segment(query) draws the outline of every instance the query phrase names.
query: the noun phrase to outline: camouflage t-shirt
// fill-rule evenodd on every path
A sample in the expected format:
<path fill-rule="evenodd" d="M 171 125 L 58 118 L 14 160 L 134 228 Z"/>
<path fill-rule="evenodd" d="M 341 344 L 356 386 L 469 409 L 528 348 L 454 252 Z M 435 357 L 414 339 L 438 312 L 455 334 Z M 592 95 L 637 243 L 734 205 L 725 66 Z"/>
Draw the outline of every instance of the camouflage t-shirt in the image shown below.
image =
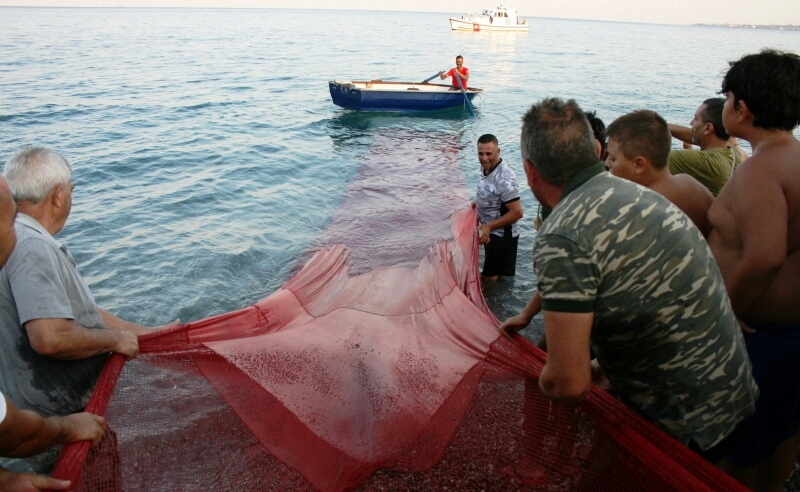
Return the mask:
<path fill-rule="evenodd" d="M 753 379 L 741 331 L 732 310 L 720 272 L 703 237 L 682 212 L 663 197 L 637 184 L 611 176 L 598 165 L 582 171 L 569 183 L 562 198 L 540 230 L 534 246 L 534 264 L 545 311 L 595 313 L 590 343 L 614 390 L 624 402 L 685 444 L 692 440 L 706 450 L 730 433 L 738 422 L 753 412 L 758 390 Z"/>

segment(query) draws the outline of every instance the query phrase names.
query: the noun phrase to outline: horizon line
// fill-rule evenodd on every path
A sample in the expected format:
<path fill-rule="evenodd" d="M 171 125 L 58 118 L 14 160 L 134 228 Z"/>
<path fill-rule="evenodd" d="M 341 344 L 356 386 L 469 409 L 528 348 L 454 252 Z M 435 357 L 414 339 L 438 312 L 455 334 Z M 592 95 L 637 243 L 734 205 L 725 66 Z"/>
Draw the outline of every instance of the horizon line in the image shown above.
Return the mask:
<path fill-rule="evenodd" d="M 288 10 L 333 11 L 366 12 L 407 13 L 434 14 L 454 14 L 450 11 L 432 11 L 363 9 L 349 8 L 314 8 L 294 7 L 290 8 L 284 7 L 244 7 L 230 6 L 224 7 L 170 6 L 83 6 L 30 5 L 0 5 L 0 8 L 59 9 L 111 9 L 172 10 Z M 692 23 L 674 24 L 670 23 L 642 21 L 601 19 L 570 17 L 555 17 L 531 15 L 519 13 L 519 17 L 525 17 L 539 19 L 568 20 L 595 22 L 604 22 L 680 26 L 698 26 L 702 24 Z"/>

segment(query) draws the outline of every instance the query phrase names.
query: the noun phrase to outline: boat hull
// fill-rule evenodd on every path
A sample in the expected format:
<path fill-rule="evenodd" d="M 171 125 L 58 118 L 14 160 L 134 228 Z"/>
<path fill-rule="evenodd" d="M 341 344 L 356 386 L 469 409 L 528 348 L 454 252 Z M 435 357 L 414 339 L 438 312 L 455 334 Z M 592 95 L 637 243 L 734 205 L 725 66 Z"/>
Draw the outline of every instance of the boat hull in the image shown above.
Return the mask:
<path fill-rule="evenodd" d="M 491 31 L 514 32 L 528 32 L 529 28 L 529 24 L 525 23 L 518 24 L 516 23 L 505 25 L 501 23 L 490 23 L 488 19 L 481 18 L 467 19 L 449 18 L 451 30 L 464 31 Z"/>
<path fill-rule="evenodd" d="M 333 103 L 343 108 L 361 111 L 426 111 L 450 108 L 464 105 L 464 93 L 458 90 L 452 90 L 450 86 L 439 84 L 426 84 L 402 82 L 364 81 L 345 81 L 335 80 L 329 82 L 329 89 Z M 483 89 L 471 88 L 465 93 L 470 102 Z"/>

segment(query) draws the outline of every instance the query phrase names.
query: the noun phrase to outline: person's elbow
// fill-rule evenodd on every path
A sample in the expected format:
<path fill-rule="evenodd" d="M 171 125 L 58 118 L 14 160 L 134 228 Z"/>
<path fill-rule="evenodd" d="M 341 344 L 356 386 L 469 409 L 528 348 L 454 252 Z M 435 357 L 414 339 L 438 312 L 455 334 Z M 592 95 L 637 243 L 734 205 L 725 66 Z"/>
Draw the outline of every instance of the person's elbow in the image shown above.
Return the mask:
<path fill-rule="evenodd" d="M 577 404 L 584 400 L 588 395 L 591 388 L 591 379 L 577 378 L 566 376 L 560 376 L 548 374 L 544 370 L 539 381 L 539 387 L 545 397 L 555 402 L 562 403 Z"/>
<path fill-rule="evenodd" d="M 38 319 L 29 321 L 25 325 L 26 330 L 31 347 L 35 352 L 43 356 L 52 357 L 59 355 L 63 349 L 64 335 L 63 331 L 59 325 L 52 320 Z"/>
<path fill-rule="evenodd" d="M 45 334 L 41 334 L 36 336 L 29 336 L 30 343 L 33 350 L 40 355 L 48 357 L 52 357 L 59 354 L 61 350 L 61 346 L 57 338 Z"/>
<path fill-rule="evenodd" d="M 757 283 L 771 283 L 779 273 L 786 258 L 785 248 L 756 248 L 751 241 L 750 246 L 746 246 L 737 266 L 737 270 L 741 274 L 726 279 L 726 285 L 735 279 L 733 286 L 728 284 L 728 291 L 741 289 L 745 286 L 755 285 Z M 733 302 L 733 308 L 738 317 L 744 316 L 746 309 L 738 302 Z M 731 301 L 738 301 L 737 296 L 731 295 Z"/>

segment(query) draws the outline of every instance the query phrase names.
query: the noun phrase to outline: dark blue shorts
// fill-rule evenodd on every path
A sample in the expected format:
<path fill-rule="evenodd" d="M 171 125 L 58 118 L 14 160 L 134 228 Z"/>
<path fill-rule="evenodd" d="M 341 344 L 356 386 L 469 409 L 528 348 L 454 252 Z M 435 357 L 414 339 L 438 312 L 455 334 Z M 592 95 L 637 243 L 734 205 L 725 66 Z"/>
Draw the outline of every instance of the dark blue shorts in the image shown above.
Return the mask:
<path fill-rule="evenodd" d="M 760 391 L 755 413 L 746 420 L 746 429 L 736 447 L 726 457 L 737 466 L 746 467 L 755 465 L 771 455 L 778 445 L 795 435 L 800 418 L 800 327 L 788 326 L 748 324 L 757 332 L 753 334 L 744 334 L 747 349 L 753 368 L 753 375 Z"/>
<path fill-rule="evenodd" d="M 491 277 L 494 276 L 514 276 L 515 274 L 517 251 L 518 241 L 519 237 L 503 237 L 495 235 L 490 235 L 490 242 L 484 245 L 485 255 L 484 265 L 482 275 Z"/>

